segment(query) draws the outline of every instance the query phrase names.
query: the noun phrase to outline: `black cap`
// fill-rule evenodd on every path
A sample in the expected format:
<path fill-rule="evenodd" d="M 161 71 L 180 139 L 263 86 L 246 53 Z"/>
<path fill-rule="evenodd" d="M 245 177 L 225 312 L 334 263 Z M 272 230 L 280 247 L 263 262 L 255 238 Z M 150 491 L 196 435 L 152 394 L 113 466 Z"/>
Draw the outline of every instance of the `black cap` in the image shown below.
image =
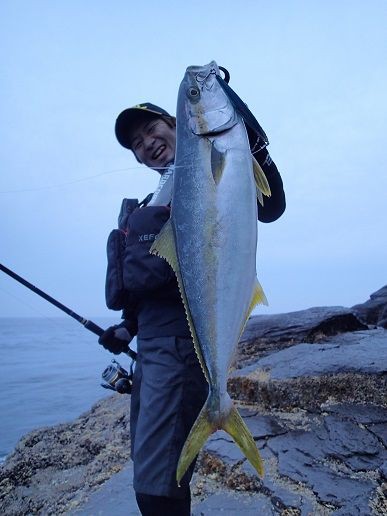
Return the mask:
<path fill-rule="evenodd" d="M 117 118 L 115 126 L 115 132 L 118 142 L 124 147 L 131 150 L 131 143 L 129 139 L 129 135 L 130 131 L 136 122 L 144 116 L 155 117 L 165 116 L 172 117 L 169 113 L 163 109 L 151 103 L 146 102 L 136 105 L 121 112 Z"/>

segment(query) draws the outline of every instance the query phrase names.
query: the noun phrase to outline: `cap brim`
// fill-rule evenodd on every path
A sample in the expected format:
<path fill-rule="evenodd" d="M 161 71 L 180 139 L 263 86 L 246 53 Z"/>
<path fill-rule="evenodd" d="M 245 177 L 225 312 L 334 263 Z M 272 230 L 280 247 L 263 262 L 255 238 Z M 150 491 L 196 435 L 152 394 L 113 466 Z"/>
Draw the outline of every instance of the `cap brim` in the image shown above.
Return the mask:
<path fill-rule="evenodd" d="M 162 115 L 155 111 L 149 109 L 145 110 L 140 108 L 130 108 L 123 111 L 119 116 L 116 121 L 115 130 L 116 137 L 120 144 L 126 148 L 131 149 L 130 132 L 134 125 L 137 124 L 140 119 L 150 117 L 148 118 L 158 117 Z"/>
<path fill-rule="evenodd" d="M 130 132 L 135 124 L 137 124 L 139 119 L 150 117 L 170 116 L 167 111 L 151 103 L 143 103 L 124 110 L 120 114 L 117 118 L 115 126 L 115 134 L 120 144 L 126 148 L 131 149 Z"/>

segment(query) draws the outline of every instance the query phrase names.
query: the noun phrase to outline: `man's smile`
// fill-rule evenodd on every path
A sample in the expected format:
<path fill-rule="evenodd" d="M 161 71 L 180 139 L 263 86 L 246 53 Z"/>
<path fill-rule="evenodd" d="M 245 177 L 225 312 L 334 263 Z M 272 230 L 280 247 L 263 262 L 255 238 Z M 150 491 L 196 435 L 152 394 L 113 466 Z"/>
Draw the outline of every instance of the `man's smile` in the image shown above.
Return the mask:
<path fill-rule="evenodd" d="M 145 117 L 145 119 L 137 125 L 129 135 L 133 151 L 138 161 L 156 170 L 164 167 L 169 163 L 173 162 L 176 142 L 176 130 L 174 124 L 161 118 L 153 118 Z"/>
<path fill-rule="evenodd" d="M 165 150 L 166 149 L 166 145 L 164 144 L 162 144 L 154 151 L 151 157 L 152 160 L 157 160 Z"/>

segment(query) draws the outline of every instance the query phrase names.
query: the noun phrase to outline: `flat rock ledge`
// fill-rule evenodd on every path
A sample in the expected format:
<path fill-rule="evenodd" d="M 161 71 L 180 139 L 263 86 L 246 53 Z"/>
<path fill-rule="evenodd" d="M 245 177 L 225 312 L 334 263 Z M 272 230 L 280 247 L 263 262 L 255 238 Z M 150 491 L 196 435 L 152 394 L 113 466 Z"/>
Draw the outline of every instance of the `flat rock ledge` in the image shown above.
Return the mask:
<path fill-rule="evenodd" d="M 246 422 L 256 441 L 265 463 L 265 476 L 260 480 L 251 466 L 226 433 L 219 432 L 211 438 L 199 460 L 199 471 L 205 476 L 214 478 L 229 489 L 259 496 L 266 509 L 255 514 L 295 514 L 299 515 L 324 514 L 347 515 L 387 514 L 386 485 L 387 408 L 378 405 L 344 404 L 322 405 L 320 410 L 313 412 L 297 409 L 287 412 L 283 411 L 257 412 L 253 409 L 241 409 Z"/>
<path fill-rule="evenodd" d="M 377 293 L 377 306 L 356 305 L 356 310 L 339 307 L 321 307 L 288 314 L 251 317 L 240 343 L 236 362 L 229 381 L 229 390 L 253 435 L 265 463 L 265 475 L 261 480 L 226 432 L 216 432 L 199 455 L 193 481 L 193 515 L 316 515 L 387 515 L 387 331 L 382 323 L 387 303 L 387 286 Z M 114 395 L 98 403 L 73 423 L 34 431 L 23 438 L 0 470 L 0 513 L 10 515 L 43 514 L 106 515 L 138 514 L 131 486 L 132 467 L 130 459 L 129 400 L 127 396 Z"/>

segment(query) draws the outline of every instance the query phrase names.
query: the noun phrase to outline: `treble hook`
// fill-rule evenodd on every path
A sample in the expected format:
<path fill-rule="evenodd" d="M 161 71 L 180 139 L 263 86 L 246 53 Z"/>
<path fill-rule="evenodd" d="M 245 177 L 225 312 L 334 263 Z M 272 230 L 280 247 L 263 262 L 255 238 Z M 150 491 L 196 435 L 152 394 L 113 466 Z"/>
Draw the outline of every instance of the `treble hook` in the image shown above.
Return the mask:
<path fill-rule="evenodd" d="M 200 74 L 200 72 L 195 75 L 195 78 L 198 83 L 205 83 L 209 76 L 213 74 L 217 75 L 215 69 L 211 69 L 209 73 L 207 75 L 203 76 Z"/>

